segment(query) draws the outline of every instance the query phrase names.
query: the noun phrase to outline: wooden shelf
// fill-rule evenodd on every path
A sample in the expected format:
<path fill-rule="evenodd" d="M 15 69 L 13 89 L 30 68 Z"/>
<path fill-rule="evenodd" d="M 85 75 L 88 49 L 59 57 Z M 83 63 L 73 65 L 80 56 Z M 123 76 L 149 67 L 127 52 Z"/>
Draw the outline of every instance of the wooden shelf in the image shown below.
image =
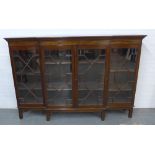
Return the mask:
<path fill-rule="evenodd" d="M 40 76 L 40 71 L 36 71 L 34 72 L 16 72 L 16 75 L 20 76 L 24 75 L 29 76 L 37 76 L 35 75 Z"/>
<path fill-rule="evenodd" d="M 119 72 L 117 73 L 124 72 L 129 72 L 134 73 L 135 72 L 134 69 L 127 69 L 129 70 L 125 69 L 110 69 L 111 74 L 112 73 L 115 73 Z"/>
<path fill-rule="evenodd" d="M 45 65 L 62 65 L 71 64 L 71 61 L 66 61 L 58 62 L 46 61 L 45 60 Z"/>
<path fill-rule="evenodd" d="M 61 62 L 57 61 L 59 62 L 45 61 L 45 65 L 60 65 L 60 64 L 64 65 L 68 64 L 72 64 L 72 62 L 70 61 L 63 61 Z M 92 63 L 88 61 L 78 61 L 79 65 L 82 64 L 88 64 L 88 65 Z M 97 61 L 93 63 L 95 64 L 104 64 L 105 62 L 101 60 L 102 61 Z"/>
<path fill-rule="evenodd" d="M 13 58 L 22 58 L 24 61 L 24 58 L 20 55 L 14 54 Z M 35 57 L 39 57 L 39 54 L 32 54 L 34 55 L 27 58 Z"/>
<path fill-rule="evenodd" d="M 94 82 L 89 82 L 85 83 L 79 83 L 78 91 L 103 91 L 104 89 L 104 87 L 103 83 L 99 84 L 97 84 Z M 63 90 L 66 91 L 71 91 L 72 89 L 72 84 L 70 83 L 65 84 L 62 82 L 53 82 L 55 83 L 51 82 L 53 83 L 47 83 L 47 90 L 50 91 L 59 91 Z M 121 85 L 122 84 L 115 86 L 114 84 L 110 84 L 111 88 L 110 86 L 109 92 L 127 91 L 132 91 L 131 86 L 129 84 L 124 86 L 121 90 L 122 85 L 123 87 L 124 85 L 125 84 Z M 41 86 L 38 85 L 41 83 L 35 83 L 31 84 L 24 84 L 30 89 L 37 90 L 41 90 Z M 25 87 L 19 86 L 19 89 L 22 90 L 27 90 L 27 88 Z M 103 87 L 101 87 L 102 85 Z"/>
<path fill-rule="evenodd" d="M 19 76 L 25 75 L 28 76 L 42 76 L 39 74 L 42 74 L 38 71 L 37 71 L 33 73 L 31 72 L 16 72 L 16 75 Z M 54 74 L 54 72 L 49 73 L 51 72 L 45 72 L 45 76 L 49 76 Z M 70 72 L 64 74 L 66 75 L 70 75 L 71 77 L 72 73 Z"/>

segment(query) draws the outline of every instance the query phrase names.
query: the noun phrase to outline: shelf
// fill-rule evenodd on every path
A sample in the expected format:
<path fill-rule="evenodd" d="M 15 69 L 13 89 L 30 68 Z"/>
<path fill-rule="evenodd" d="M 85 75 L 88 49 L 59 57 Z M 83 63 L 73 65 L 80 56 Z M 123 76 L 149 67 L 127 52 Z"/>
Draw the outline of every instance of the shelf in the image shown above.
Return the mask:
<path fill-rule="evenodd" d="M 56 98 L 53 99 L 49 97 L 47 101 L 47 103 L 50 105 L 52 105 L 55 106 L 53 105 L 58 106 L 63 105 L 61 106 L 66 105 L 72 105 L 72 100 L 73 99 L 69 98 L 64 99 L 62 96 L 58 96 L 60 97 L 58 98 L 54 99 Z M 72 96 L 71 95 L 71 97 L 72 97 Z"/>
<path fill-rule="evenodd" d="M 71 61 L 66 61 L 58 62 L 46 61 L 45 60 L 45 65 L 58 65 L 63 64 L 61 65 L 71 64 Z"/>
<path fill-rule="evenodd" d="M 47 90 L 50 91 L 60 91 L 63 89 L 61 88 L 65 88 L 62 90 L 66 90 L 64 91 L 68 90 L 72 90 L 71 83 L 67 84 L 65 84 L 61 82 L 62 83 L 58 82 L 53 82 L 55 83 L 47 83 Z M 41 90 L 42 89 L 40 83 L 31 83 L 33 84 L 27 83 L 24 85 L 27 87 L 22 86 L 22 83 L 18 85 L 18 89 L 21 90 L 27 90 L 27 88 L 31 89 L 32 90 Z"/>
<path fill-rule="evenodd" d="M 120 72 L 131 72 L 131 73 L 134 73 L 135 71 L 131 69 L 130 70 L 126 70 L 126 69 L 120 69 L 118 70 L 118 69 L 112 69 L 110 70 L 110 73 L 117 73 L 117 72 L 120 73 Z M 36 71 L 33 74 L 32 72 L 16 72 L 16 75 L 31 75 L 31 76 L 37 75 L 38 76 L 38 74 L 40 75 L 40 71 Z M 45 72 L 45 75 L 53 75 L 54 71 L 53 72 L 51 71 L 51 73 L 49 73 L 49 72 L 47 73 L 47 72 Z M 72 75 L 72 73 L 64 73 L 68 75 Z M 79 75 L 83 75 L 83 74 L 79 73 Z M 101 73 L 102 74 L 102 73 Z M 102 76 L 103 76 L 103 75 Z"/>
<path fill-rule="evenodd" d="M 66 91 L 72 91 L 72 84 L 70 83 L 57 82 L 53 82 L 51 83 L 47 83 L 47 90 L 50 91 L 59 91 L 63 90 Z M 79 87 L 78 91 L 103 91 L 104 89 L 103 83 L 97 84 L 94 82 L 88 82 L 86 83 L 79 83 Z M 111 84 L 110 83 L 110 87 L 109 92 L 128 91 L 132 91 L 131 87 L 132 86 L 128 84 L 126 85 L 121 90 L 122 85 L 121 84 L 116 86 L 117 85 Z M 27 88 L 31 89 L 32 90 L 39 90 L 37 91 L 41 90 L 41 86 L 39 84 L 41 83 L 34 83 L 32 84 L 26 84 L 25 83 L 26 87 L 22 87 L 20 84 L 19 88 L 18 86 L 19 90 L 27 90 Z M 121 89 L 118 89 L 119 88 Z"/>
<path fill-rule="evenodd" d="M 130 72 L 134 73 L 136 71 L 133 69 L 128 69 L 130 70 L 124 69 L 110 69 L 111 74 L 112 73 L 121 72 Z"/>
<path fill-rule="evenodd" d="M 33 73 L 31 72 L 16 72 L 17 77 L 18 76 L 23 76 L 21 75 L 25 76 L 23 75 L 30 76 L 41 76 L 41 73 L 38 71 L 37 71 Z M 49 76 L 55 74 L 54 72 L 48 73 L 50 72 L 46 73 L 45 71 L 45 76 Z M 64 74 L 66 75 L 72 76 L 72 73 L 69 72 L 67 73 Z"/>
<path fill-rule="evenodd" d="M 103 83 L 97 84 L 94 82 L 95 83 L 91 82 L 89 83 L 88 81 L 87 83 L 83 84 L 85 83 L 82 83 L 82 86 L 79 90 L 78 88 L 79 91 L 84 90 L 91 90 L 89 91 L 93 90 L 96 91 L 94 90 L 99 91 L 103 91 L 104 90 L 103 86 L 104 88 Z M 132 91 L 131 86 L 128 84 L 127 83 L 124 87 L 124 85 L 123 83 L 124 88 L 123 86 L 123 89 L 121 89 L 122 85 L 121 84 L 117 85 L 117 86 L 111 83 L 110 82 L 109 88 L 110 86 L 109 92 L 113 92 L 114 90 L 114 92 L 121 91 Z M 80 83 L 79 86 L 80 88 Z M 103 87 L 101 87 L 102 85 Z"/>
<path fill-rule="evenodd" d="M 50 73 L 48 72 L 47 74 L 45 71 L 45 76 L 51 76 L 56 74 L 54 72 Z M 64 77 L 68 75 L 68 76 L 72 76 L 72 73 L 70 72 L 66 73 L 65 72 L 64 76 L 62 76 L 59 78 Z"/>
<path fill-rule="evenodd" d="M 79 64 L 105 64 L 105 61 L 100 60 L 93 62 L 95 60 L 90 60 L 92 61 L 78 61 Z"/>
<path fill-rule="evenodd" d="M 60 65 L 60 64 L 64 65 L 68 64 L 72 64 L 72 62 L 70 61 L 64 61 L 60 62 L 58 61 L 54 62 L 50 61 L 45 61 L 45 65 Z M 90 61 L 78 61 L 79 65 L 82 64 L 92 64 L 93 61 L 88 62 Z M 94 62 L 94 64 L 105 64 L 105 62 L 103 61 L 98 61 Z"/>
<path fill-rule="evenodd" d="M 121 98 L 114 98 L 110 97 L 108 98 L 108 102 L 109 104 L 116 103 L 122 103 L 126 102 L 131 103 L 132 97 L 124 97 L 124 96 Z"/>
<path fill-rule="evenodd" d="M 39 90 L 39 92 L 42 88 L 41 87 L 41 83 L 40 82 L 36 83 L 31 83 L 33 84 L 29 83 L 24 83 L 24 86 L 23 83 L 17 83 L 17 86 L 19 90 L 28 90 L 26 89 L 35 90 Z"/>
<path fill-rule="evenodd" d="M 21 95 L 20 94 L 20 98 L 19 96 L 18 99 L 20 102 L 21 103 L 31 104 L 32 102 L 38 104 L 38 103 L 42 103 L 43 102 L 43 98 L 39 96 L 39 98 L 37 95 L 37 98 L 35 98 L 32 96 L 27 96 L 25 99 L 24 95 L 25 94 Z M 22 98 L 22 96 L 23 96 L 23 97 Z"/>
<path fill-rule="evenodd" d="M 65 91 L 70 90 L 71 92 L 72 88 L 72 84 L 70 83 L 57 82 L 53 83 L 48 83 L 47 85 L 48 89 L 47 87 L 48 91 L 59 91 L 64 90 Z M 63 89 L 62 90 L 62 88 L 63 88 Z"/>
<path fill-rule="evenodd" d="M 24 58 L 19 54 L 17 54 L 19 55 L 15 54 L 14 53 L 13 58 L 22 58 L 24 61 Z M 35 54 L 31 55 L 26 57 L 25 55 L 25 58 L 38 57 L 39 57 L 39 54 Z"/>
<path fill-rule="evenodd" d="M 34 72 L 16 72 L 16 75 L 22 75 L 20 76 L 24 75 L 28 75 L 29 77 L 29 75 L 34 76 L 39 74 L 40 76 L 40 71 L 36 71 Z"/>

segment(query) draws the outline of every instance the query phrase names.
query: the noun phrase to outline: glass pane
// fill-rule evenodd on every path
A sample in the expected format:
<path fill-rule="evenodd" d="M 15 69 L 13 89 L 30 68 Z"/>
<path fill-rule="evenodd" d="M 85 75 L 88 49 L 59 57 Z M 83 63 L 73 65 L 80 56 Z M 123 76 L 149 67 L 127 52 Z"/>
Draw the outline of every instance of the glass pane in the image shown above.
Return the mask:
<path fill-rule="evenodd" d="M 15 65 L 16 74 L 17 80 L 17 85 L 19 96 L 18 100 L 19 100 L 20 103 L 41 103 L 42 101 L 42 92 L 41 85 L 40 66 L 39 56 L 38 52 L 35 50 L 14 50 L 13 54 Z"/>
<path fill-rule="evenodd" d="M 110 55 L 110 71 L 109 90 L 109 97 L 108 102 L 111 103 L 128 103 L 132 102 L 133 93 L 132 89 L 135 82 L 134 78 L 134 74 L 136 61 L 137 52 L 135 48 L 119 48 L 115 49 L 112 49 Z"/>
<path fill-rule="evenodd" d="M 79 49 L 78 52 L 78 103 L 84 105 L 99 105 L 103 104 L 103 96 L 104 78 L 105 60 L 105 50 L 103 49 Z"/>
<path fill-rule="evenodd" d="M 48 104 L 55 105 L 70 105 L 72 102 L 72 69 L 71 58 L 72 60 L 71 50 L 69 49 L 65 50 L 45 50 L 45 71 L 47 83 L 48 97 Z"/>

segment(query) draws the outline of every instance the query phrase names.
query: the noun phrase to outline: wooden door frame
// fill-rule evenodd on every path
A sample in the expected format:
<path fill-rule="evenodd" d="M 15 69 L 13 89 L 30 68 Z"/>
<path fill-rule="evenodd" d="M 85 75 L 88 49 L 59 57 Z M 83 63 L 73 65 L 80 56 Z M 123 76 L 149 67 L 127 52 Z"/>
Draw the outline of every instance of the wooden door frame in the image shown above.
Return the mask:
<path fill-rule="evenodd" d="M 101 50 L 104 49 L 105 51 L 105 59 L 104 72 L 103 76 L 104 74 L 104 79 L 103 84 L 104 82 L 103 89 L 103 104 L 99 105 L 89 105 L 91 104 L 87 105 L 79 105 L 77 102 L 78 107 L 81 108 L 85 107 L 85 108 L 89 107 L 87 108 L 91 107 L 89 108 L 93 107 L 92 108 L 96 107 L 101 108 L 101 110 L 106 108 L 107 100 L 108 91 L 108 87 L 109 83 L 108 84 L 109 77 L 108 79 L 109 75 L 109 58 L 110 60 L 109 53 L 109 46 L 105 45 L 77 45 L 76 48 L 76 55 L 75 59 L 76 59 L 75 63 L 77 64 L 75 64 L 76 68 L 75 67 L 76 74 L 75 72 L 77 80 L 76 79 L 77 90 L 76 88 L 77 94 L 77 99 L 78 97 L 78 68 L 79 64 L 78 57 L 78 49 L 82 48 L 89 49 L 97 49 Z"/>
<path fill-rule="evenodd" d="M 75 59 L 75 52 L 76 54 L 75 49 L 76 51 L 75 46 L 71 45 L 50 45 L 46 46 L 40 46 L 41 55 L 42 69 L 42 77 L 43 75 L 42 81 L 44 92 L 45 101 L 46 109 L 48 110 L 52 108 L 61 108 L 59 109 L 64 108 L 72 108 L 70 107 L 75 108 L 76 106 L 76 93 L 75 88 L 76 90 L 75 83 L 75 61 L 74 63 Z M 71 50 L 72 60 L 71 58 L 72 70 L 72 76 L 71 80 L 72 78 L 71 84 L 72 82 L 72 101 L 71 105 L 65 106 L 67 105 L 58 105 L 60 106 L 50 104 L 47 102 L 48 98 L 48 96 L 47 91 L 48 93 L 47 86 L 47 82 L 45 74 L 45 49 L 58 50 L 66 49 L 70 49 Z"/>
<path fill-rule="evenodd" d="M 134 72 L 134 79 L 135 83 L 132 87 L 132 99 L 131 103 L 125 103 L 127 102 L 119 103 L 108 103 L 108 99 L 107 101 L 107 109 L 115 109 L 115 110 L 119 109 L 117 110 L 122 109 L 128 109 L 129 111 L 129 116 L 133 115 L 131 114 L 133 110 L 135 96 L 136 88 L 137 79 L 139 66 L 140 58 L 141 50 L 141 46 L 142 42 L 139 46 L 139 44 L 130 45 L 132 44 L 124 45 L 119 44 L 117 45 L 111 45 L 109 48 L 109 79 L 110 77 L 110 67 L 111 61 L 110 63 L 111 54 L 111 50 L 117 48 L 119 49 L 124 48 L 128 49 L 131 48 L 135 48 L 137 51 L 137 55 L 135 67 Z M 109 90 L 108 88 L 108 92 L 109 94 Z M 108 94 L 107 97 L 108 98 Z"/>
<path fill-rule="evenodd" d="M 33 45 L 35 46 L 13 46 L 9 47 L 10 56 L 12 68 L 14 83 L 16 95 L 17 103 L 18 107 L 26 107 L 31 106 L 29 107 L 33 106 L 31 107 L 35 106 L 34 107 L 38 106 L 40 107 L 45 104 L 42 102 L 43 103 L 38 102 L 40 103 L 33 103 L 35 102 L 29 103 L 25 103 L 27 102 L 23 103 L 20 103 L 18 99 L 19 97 L 19 90 L 17 85 L 17 81 L 16 68 L 14 59 L 13 54 L 14 56 L 14 50 L 21 50 L 22 53 L 22 50 L 30 50 L 35 49 L 39 56 L 39 62 L 40 60 L 40 53 L 39 49 L 37 45 Z M 43 89 L 41 84 L 42 100 L 43 98 Z M 41 70 L 39 66 L 40 76 L 41 77 L 42 77 L 41 74 Z M 40 82 L 42 81 L 41 79 Z"/>

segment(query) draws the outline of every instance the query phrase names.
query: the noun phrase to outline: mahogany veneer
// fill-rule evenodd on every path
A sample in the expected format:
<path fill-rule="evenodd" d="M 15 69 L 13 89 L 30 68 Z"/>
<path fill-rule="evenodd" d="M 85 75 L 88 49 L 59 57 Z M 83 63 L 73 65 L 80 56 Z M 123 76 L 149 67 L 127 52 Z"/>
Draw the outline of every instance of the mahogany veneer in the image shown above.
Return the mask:
<path fill-rule="evenodd" d="M 132 117 L 138 72 L 140 57 L 142 40 L 146 35 L 133 35 L 131 36 L 98 36 L 76 37 L 37 38 L 5 38 L 9 45 L 10 56 L 16 93 L 17 102 L 19 113 L 19 117 L 23 119 L 23 112 L 29 110 L 40 110 L 45 112 L 48 121 L 52 112 L 101 112 L 101 119 L 104 120 L 105 112 L 109 110 L 129 110 L 128 116 Z"/>

